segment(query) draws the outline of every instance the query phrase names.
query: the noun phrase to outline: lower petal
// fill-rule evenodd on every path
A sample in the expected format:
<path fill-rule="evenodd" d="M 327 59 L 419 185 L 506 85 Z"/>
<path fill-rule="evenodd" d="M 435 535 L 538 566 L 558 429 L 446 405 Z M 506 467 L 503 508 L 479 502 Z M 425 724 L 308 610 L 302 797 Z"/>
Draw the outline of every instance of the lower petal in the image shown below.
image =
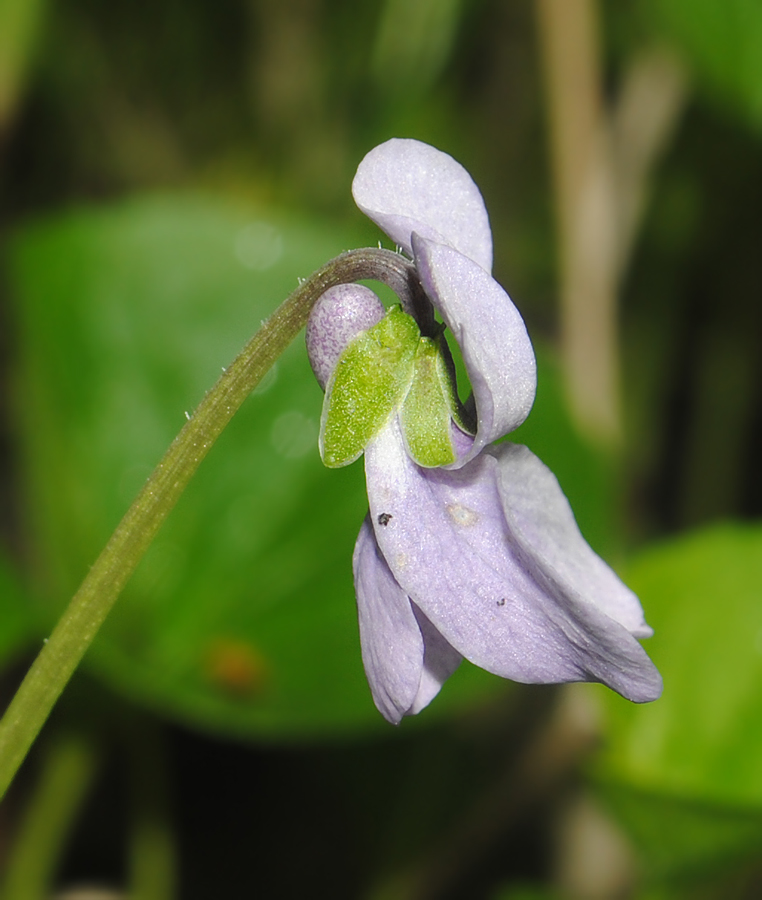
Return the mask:
<path fill-rule="evenodd" d="M 485 452 L 459 470 L 420 469 L 407 456 L 398 425 L 393 420 L 366 449 L 366 473 L 372 520 L 379 547 L 395 580 L 453 648 L 475 664 L 500 676 L 527 683 L 548 683 L 591 680 L 602 681 L 632 700 L 647 700 L 659 695 L 661 681 L 649 658 L 627 629 L 578 594 L 576 588 L 554 582 L 536 559 L 515 541 L 503 508 L 498 460 Z"/>

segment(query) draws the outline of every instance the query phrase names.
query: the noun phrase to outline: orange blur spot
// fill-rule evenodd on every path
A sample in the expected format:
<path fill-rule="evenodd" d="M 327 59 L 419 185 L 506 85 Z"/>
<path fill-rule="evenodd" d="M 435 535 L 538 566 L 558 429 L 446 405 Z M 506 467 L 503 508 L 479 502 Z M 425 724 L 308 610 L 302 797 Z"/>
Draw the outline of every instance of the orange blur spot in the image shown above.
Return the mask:
<path fill-rule="evenodd" d="M 263 655 L 250 644 L 239 639 L 218 637 L 211 640 L 205 651 L 203 667 L 207 679 L 217 686 L 230 693 L 242 696 L 255 696 L 263 691 L 269 676 L 269 667 Z"/>

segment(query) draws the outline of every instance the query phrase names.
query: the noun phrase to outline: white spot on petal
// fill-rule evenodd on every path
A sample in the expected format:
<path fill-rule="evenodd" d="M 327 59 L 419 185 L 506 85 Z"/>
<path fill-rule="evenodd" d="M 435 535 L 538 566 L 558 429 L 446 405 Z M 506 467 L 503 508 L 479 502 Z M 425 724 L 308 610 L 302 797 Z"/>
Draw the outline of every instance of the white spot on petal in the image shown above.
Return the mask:
<path fill-rule="evenodd" d="M 461 527 L 470 527 L 476 524 L 479 518 L 478 513 L 458 503 L 454 503 L 446 506 L 446 511 L 454 523 Z"/>

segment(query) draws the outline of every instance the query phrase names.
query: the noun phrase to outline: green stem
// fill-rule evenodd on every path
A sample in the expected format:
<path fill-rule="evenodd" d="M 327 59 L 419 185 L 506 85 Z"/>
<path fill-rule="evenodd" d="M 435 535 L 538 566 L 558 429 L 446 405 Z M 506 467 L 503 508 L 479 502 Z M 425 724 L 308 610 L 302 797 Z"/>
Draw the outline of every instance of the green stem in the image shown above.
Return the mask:
<path fill-rule="evenodd" d="M 208 394 L 167 451 L 115 531 L 37 657 L 0 723 L 0 798 L 3 795 L 61 693 L 94 638 L 103 621 L 206 454 L 240 406 L 307 321 L 310 310 L 321 294 L 331 286 L 370 278 L 385 282 L 408 304 L 416 303 L 421 291 L 413 266 L 401 256 L 388 250 L 363 249 L 346 252 L 328 263 L 300 285 L 262 326 Z"/>
<path fill-rule="evenodd" d="M 3 900 L 44 900 L 49 897 L 63 849 L 98 769 L 99 749 L 93 741 L 82 733 L 67 733 L 57 735 L 47 748 L 40 775 L 11 851 L 3 892 Z"/>

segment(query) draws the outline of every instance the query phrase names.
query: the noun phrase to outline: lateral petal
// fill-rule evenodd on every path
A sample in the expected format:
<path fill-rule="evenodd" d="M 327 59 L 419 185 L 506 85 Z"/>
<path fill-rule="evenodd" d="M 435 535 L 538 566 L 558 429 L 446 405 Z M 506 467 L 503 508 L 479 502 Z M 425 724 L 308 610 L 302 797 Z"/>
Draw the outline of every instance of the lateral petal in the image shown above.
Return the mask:
<path fill-rule="evenodd" d="M 353 562 L 363 663 L 375 704 L 384 717 L 393 724 L 398 724 L 403 716 L 417 714 L 433 700 L 446 680 L 457 668 L 462 658 L 439 633 L 420 610 L 414 606 L 396 582 L 378 547 L 370 521 L 366 516 L 357 539 Z"/>
<path fill-rule="evenodd" d="M 418 713 L 430 703 L 439 692 L 445 681 L 453 674 L 460 664 L 462 657 L 445 639 L 416 605 L 411 603 L 412 609 L 420 628 L 424 643 L 424 661 L 420 684 L 415 698 L 407 714 L 412 715 Z"/>
<path fill-rule="evenodd" d="M 654 631 L 646 624 L 639 599 L 591 548 L 580 532 L 570 506 L 553 473 L 525 446 L 505 442 L 488 450 L 498 462 L 498 487 L 502 500 L 504 512 L 514 541 L 530 565 L 543 570 L 549 578 L 569 592 L 576 593 L 639 638 L 651 637 Z"/>
<path fill-rule="evenodd" d="M 536 386 L 536 363 L 533 349 L 522 317 L 506 292 L 486 271 L 455 249 L 414 234 L 412 240 L 417 268 L 424 288 L 459 345 L 473 390 L 477 416 L 477 434 L 470 451 L 454 465 L 459 467 L 475 457 L 484 447 L 518 427 L 528 415 L 534 401 Z"/>
<path fill-rule="evenodd" d="M 365 517 L 354 550 L 353 565 L 363 663 L 375 704 L 384 717 L 393 724 L 398 724 L 414 703 L 420 686 L 423 669 L 424 641 L 408 597 L 396 582 L 378 547 L 370 521 Z"/>
<path fill-rule="evenodd" d="M 357 206 L 410 255 L 412 255 L 412 232 L 452 246 L 487 270 L 492 267 L 492 239 L 488 216 L 480 191 L 466 170 L 449 155 L 417 140 L 394 138 L 376 147 L 361 160 L 351 189 Z"/>

